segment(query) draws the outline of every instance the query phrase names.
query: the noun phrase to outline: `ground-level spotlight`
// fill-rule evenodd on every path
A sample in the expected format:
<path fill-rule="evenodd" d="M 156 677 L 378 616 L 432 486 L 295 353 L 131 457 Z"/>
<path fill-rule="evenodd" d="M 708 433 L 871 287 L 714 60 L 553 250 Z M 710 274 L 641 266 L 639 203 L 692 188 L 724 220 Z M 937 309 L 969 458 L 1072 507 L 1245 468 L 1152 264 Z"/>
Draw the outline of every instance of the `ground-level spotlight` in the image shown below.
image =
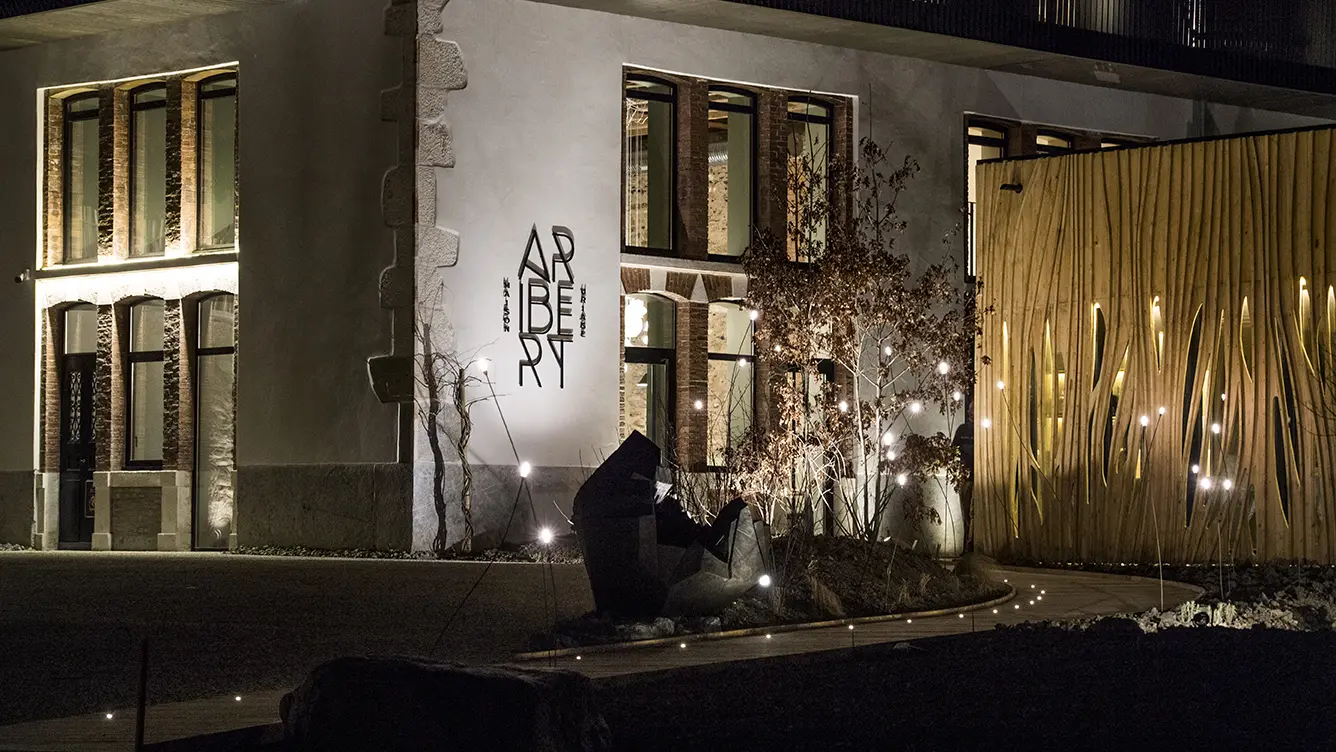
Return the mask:
<path fill-rule="evenodd" d="M 580 661 L 578 660 L 582 660 L 582 656 L 578 655 L 576 657 L 575 655 L 575 660 Z"/>
<path fill-rule="evenodd" d="M 772 634 L 768 633 L 765 636 L 766 639 L 772 639 Z"/>
<path fill-rule="evenodd" d="M 114 714 L 109 712 L 105 714 L 105 718 L 108 720 L 112 720 L 114 718 Z"/>
<path fill-rule="evenodd" d="M 681 649 L 685 649 L 687 646 L 685 642 L 679 644 L 679 648 Z"/>
<path fill-rule="evenodd" d="M 998 609 L 995 608 L 991 610 L 993 614 L 998 614 Z"/>
<path fill-rule="evenodd" d="M 1035 605 L 1035 601 L 1034 600 L 1030 600 L 1029 603 L 1029 605 Z"/>
<path fill-rule="evenodd" d="M 765 588 L 770 587 L 772 583 L 772 579 L 770 575 L 766 574 L 762 574 L 758 579 L 758 583 L 760 587 Z"/>
<path fill-rule="evenodd" d="M 854 630 L 855 626 L 853 624 L 849 624 L 848 627 L 849 630 Z"/>
<path fill-rule="evenodd" d="M 238 695 L 233 698 L 237 702 L 241 702 L 243 698 L 239 695 Z"/>
<path fill-rule="evenodd" d="M 519 473 L 521 478 L 527 478 L 531 472 L 532 468 L 531 463 L 527 461 L 523 461 L 519 467 Z"/>
<path fill-rule="evenodd" d="M 960 613 L 959 615 L 958 613 L 958 618 L 964 619 L 964 613 Z"/>
<path fill-rule="evenodd" d="M 1018 605 L 1017 603 L 1015 606 L 1014 604 L 1014 609 L 1018 610 L 1020 607 L 1019 603 Z"/>
<path fill-rule="evenodd" d="M 1041 589 L 1040 592 L 1042 594 L 1046 594 L 1046 590 Z"/>
<path fill-rule="evenodd" d="M 1040 596 L 1036 596 L 1036 600 L 1042 600 L 1043 596 L 1042 595 Z"/>
<path fill-rule="evenodd" d="M 539 533 L 539 541 L 544 545 L 548 545 L 552 543 L 554 539 L 553 531 L 547 527 L 543 527 Z"/>

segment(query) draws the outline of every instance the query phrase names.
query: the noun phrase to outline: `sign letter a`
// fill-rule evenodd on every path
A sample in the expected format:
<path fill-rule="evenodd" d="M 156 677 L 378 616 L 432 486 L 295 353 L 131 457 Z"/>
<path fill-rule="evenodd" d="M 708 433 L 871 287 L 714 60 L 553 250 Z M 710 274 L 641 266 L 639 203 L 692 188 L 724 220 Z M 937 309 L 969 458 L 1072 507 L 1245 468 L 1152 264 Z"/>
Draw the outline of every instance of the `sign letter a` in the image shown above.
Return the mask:
<path fill-rule="evenodd" d="M 526 268 L 547 282 L 551 282 L 547 266 L 547 262 L 535 224 L 532 227 L 520 268 L 517 274 L 522 281 Z M 536 249 L 538 261 L 534 261 L 531 256 Z"/>

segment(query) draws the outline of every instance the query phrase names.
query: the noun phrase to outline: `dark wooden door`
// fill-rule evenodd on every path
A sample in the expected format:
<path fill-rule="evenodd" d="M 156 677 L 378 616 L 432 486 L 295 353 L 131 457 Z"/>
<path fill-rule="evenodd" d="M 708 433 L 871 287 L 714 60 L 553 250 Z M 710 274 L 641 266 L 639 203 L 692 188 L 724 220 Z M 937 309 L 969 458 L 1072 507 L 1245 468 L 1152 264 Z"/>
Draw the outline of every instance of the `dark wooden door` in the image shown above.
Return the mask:
<path fill-rule="evenodd" d="M 96 448 L 93 427 L 93 380 L 95 361 L 95 354 L 66 355 L 62 361 L 61 382 L 60 535 L 60 544 L 65 547 L 81 547 L 91 544 L 94 518 L 94 492 L 93 475 Z"/>

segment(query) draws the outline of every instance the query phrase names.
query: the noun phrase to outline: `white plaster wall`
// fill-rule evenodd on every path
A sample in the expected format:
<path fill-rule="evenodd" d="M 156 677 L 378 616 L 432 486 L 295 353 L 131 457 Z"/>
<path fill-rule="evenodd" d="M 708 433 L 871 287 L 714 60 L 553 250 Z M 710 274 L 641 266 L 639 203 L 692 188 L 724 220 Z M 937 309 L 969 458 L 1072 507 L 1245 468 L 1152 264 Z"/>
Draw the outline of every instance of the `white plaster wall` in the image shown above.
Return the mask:
<path fill-rule="evenodd" d="M 400 80 L 396 40 L 384 35 L 383 3 L 376 0 L 323 0 L 302 2 L 32 47 L 0 53 L 0 248 L 0 381 L 8 397 L 0 401 L 0 469 L 34 469 L 34 285 L 15 286 L 10 280 L 21 269 L 35 266 L 37 251 L 38 88 L 180 70 L 237 61 L 240 72 L 241 219 L 240 224 L 240 370 L 238 384 L 238 458 L 240 466 L 391 462 L 395 460 L 396 408 L 379 404 L 367 385 L 365 358 L 389 349 L 389 314 L 378 307 L 378 275 L 392 260 L 391 234 L 380 215 L 381 174 L 396 161 L 394 124 L 381 122 L 379 92 Z M 72 283 L 51 281 L 46 287 L 54 291 Z"/>
<path fill-rule="evenodd" d="M 493 375 L 521 455 L 538 467 L 591 465 L 615 447 L 617 426 L 621 69 L 627 64 L 763 85 L 846 94 L 860 98 L 858 131 L 916 157 L 923 169 L 900 207 L 911 224 L 901 247 L 926 261 L 962 252 L 959 239 L 945 246 L 940 240 L 958 224 L 964 192 L 963 115 L 972 112 L 1072 127 L 1169 139 L 1196 135 L 1191 102 L 712 29 L 673 24 L 521 0 L 453 0 L 444 8 L 442 38 L 460 43 L 468 73 L 468 88 L 450 93 L 445 116 L 452 130 L 456 167 L 438 170 L 438 222 L 461 233 L 459 263 L 438 272 L 450 292 L 450 311 L 461 351 L 480 350 L 494 360 Z M 543 388 L 517 384 L 520 347 L 515 334 L 501 331 L 502 278 L 516 277 L 531 225 L 537 225 L 550 257 L 552 224 L 571 227 L 577 239 L 576 283 L 588 285 L 588 337 L 569 345 L 565 390 L 545 378 Z M 1301 117 L 1212 106 L 1213 126 L 1223 132 L 1295 126 L 1316 122 Z M 471 444 L 481 464 L 513 463 L 505 432 L 491 411 L 481 411 Z M 935 415 L 914 426 L 919 431 L 948 430 Z"/>

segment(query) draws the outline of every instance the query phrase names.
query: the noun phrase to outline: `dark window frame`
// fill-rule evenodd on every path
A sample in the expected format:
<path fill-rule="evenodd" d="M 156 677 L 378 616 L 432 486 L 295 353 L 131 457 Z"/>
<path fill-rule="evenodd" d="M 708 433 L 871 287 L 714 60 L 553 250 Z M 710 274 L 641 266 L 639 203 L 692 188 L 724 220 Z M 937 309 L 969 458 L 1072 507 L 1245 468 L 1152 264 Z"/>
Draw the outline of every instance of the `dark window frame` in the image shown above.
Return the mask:
<path fill-rule="evenodd" d="M 1075 150 L 1076 140 L 1075 134 L 1060 130 L 1044 128 L 1037 130 L 1034 145 L 1035 153 L 1047 156 L 1070 153 Z M 1064 147 L 1041 145 L 1037 139 L 1044 137 L 1061 139 L 1067 142 L 1068 146 Z"/>
<path fill-rule="evenodd" d="M 166 352 L 165 348 L 166 318 L 166 300 L 161 298 L 143 297 L 126 303 L 127 336 L 126 341 L 125 366 L 122 378 L 124 384 L 125 404 L 124 424 L 125 428 L 125 458 L 124 465 L 127 470 L 162 470 L 164 460 L 132 460 L 134 436 L 134 376 L 136 364 L 144 363 L 163 362 L 165 369 Z M 135 313 L 136 306 L 160 300 L 163 304 L 163 349 L 152 351 L 136 351 L 134 339 Z M 165 393 L 159 398 L 164 400 L 164 440 L 165 438 Z"/>
<path fill-rule="evenodd" d="M 966 210 L 965 225 L 966 237 L 963 270 L 966 283 L 976 283 L 977 259 L 975 250 L 977 242 L 974 219 L 975 208 L 974 203 L 969 201 L 969 186 L 974 180 L 969 161 L 969 146 L 976 145 L 997 147 L 1001 150 L 1002 158 L 1007 158 L 1012 127 L 1006 123 L 986 118 L 967 116 L 965 126 L 965 184 L 966 188 L 965 203 Z M 970 128 L 984 128 L 1001 134 L 1001 137 L 977 136 L 970 133 Z"/>
<path fill-rule="evenodd" d="M 751 224 L 750 230 L 753 238 L 759 218 L 759 165 L 761 154 L 759 143 L 759 95 L 755 92 L 737 86 L 712 83 L 707 83 L 707 120 L 709 110 L 744 113 L 751 115 L 751 163 L 750 175 L 751 187 L 750 194 L 751 204 L 749 212 Z M 709 95 L 718 92 L 747 97 L 750 105 L 738 105 L 726 102 L 713 102 Z M 746 252 L 742 255 L 736 256 L 725 254 L 708 254 L 707 260 L 728 263 L 741 264 Z"/>
<path fill-rule="evenodd" d="M 785 99 L 785 122 L 794 121 L 828 126 L 827 138 L 824 179 L 828 202 L 832 200 L 835 188 L 830 179 L 830 164 L 836 136 L 835 115 L 835 102 L 829 100 L 802 94 L 788 94 Z M 793 103 L 801 103 L 809 106 L 814 105 L 821 106 L 827 110 L 827 115 L 814 115 L 803 112 L 794 112 L 788 107 Z M 785 207 L 785 242 L 787 245 L 788 221 L 793 207 Z M 811 258 L 793 258 L 790 263 L 805 265 L 813 263 Z M 788 188 L 786 184 L 785 189 L 785 198 L 787 204 Z M 788 155 L 786 143 L 785 161 L 787 166 Z M 833 217 L 828 217 L 827 222 L 833 221 Z"/>
<path fill-rule="evenodd" d="M 205 150 L 203 146 L 206 122 L 203 113 L 204 109 L 203 104 L 205 100 L 230 97 L 239 98 L 238 72 L 233 71 L 224 71 L 209 76 L 196 82 L 197 99 L 196 106 L 196 129 L 195 151 L 197 183 L 195 214 L 195 252 L 205 252 L 218 251 L 236 247 L 236 242 L 219 245 L 206 245 L 201 242 L 201 216 L 205 200 L 202 189 L 202 184 Z M 208 92 L 204 90 L 207 85 L 220 82 L 231 79 L 231 88 Z M 233 208 L 235 213 L 237 198 L 234 173 Z M 238 122 L 234 124 L 234 129 L 239 133 L 239 106 L 236 115 Z"/>
<path fill-rule="evenodd" d="M 627 346 L 623 335 L 623 364 L 665 365 L 668 379 L 665 413 L 668 423 L 665 428 L 666 434 L 671 438 L 676 428 L 676 418 L 677 402 L 676 387 L 677 347 Z M 625 297 L 654 297 L 671 306 L 673 321 L 673 341 L 676 345 L 679 313 L 677 302 L 671 298 L 651 291 L 628 293 Z M 620 315 L 624 318 L 621 326 L 625 327 L 625 303 Z"/>
<path fill-rule="evenodd" d="M 79 260 L 71 260 L 70 246 L 72 209 L 71 204 L 72 166 L 71 151 L 73 123 L 91 120 L 98 121 L 101 115 L 100 94 L 97 90 L 70 95 L 62 101 L 63 120 L 62 125 L 61 185 L 62 197 L 62 244 L 61 263 L 75 265 L 96 263 L 99 255 L 95 252 L 92 258 Z M 91 100 L 98 102 L 98 106 L 84 112 L 73 112 L 73 105 Z M 99 143 L 99 165 L 95 165 L 94 169 L 100 169 L 101 155 L 101 147 Z"/>
<path fill-rule="evenodd" d="M 152 81 L 137 86 L 125 92 L 128 99 L 127 130 L 127 160 L 126 177 L 129 220 L 128 233 L 128 253 L 131 258 L 158 258 L 161 254 L 136 254 L 134 230 L 136 213 L 135 200 L 135 173 L 134 164 L 136 149 L 136 113 L 167 108 L 168 84 L 162 81 Z M 160 89 L 164 95 L 162 99 L 148 102 L 136 101 L 141 96 Z"/>
<path fill-rule="evenodd" d="M 627 242 L 627 228 L 623 226 L 621 240 L 622 252 L 653 256 L 674 257 L 680 255 L 680 235 L 678 231 L 681 217 L 678 174 L 680 167 L 680 156 L 678 146 L 678 100 L 679 84 L 665 78 L 628 69 L 623 76 L 622 168 L 622 221 L 625 222 L 627 189 L 625 172 L 626 148 L 625 102 L 628 98 L 670 104 L 672 108 L 670 144 L 671 154 L 669 175 L 670 181 L 669 193 L 671 206 L 670 219 L 670 240 L 668 249 L 632 245 Z M 667 87 L 671 93 L 666 94 L 636 90 L 629 87 L 633 82 Z"/>
<path fill-rule="evenodd" d="M 707 339 L 705 348 L 707 361 L 706 380 L 706 405 L 707 411 L 709 406 L 709 382 L 708 363 L 715 361 L 736 363 L 746 361 L 748 374 L 751 381 L 751 400 L 749 417 L 751 429 L 756 426 L 758 387 L 758 381 L 756 377 L 756 352 L 755 321 L 749 319 L 748 335 L 751 339 L 752 352 L 748 354 L 714 352 L 710 350 L 708 338 L 709 322 L 709 306 L 726 305 L 745 312 L 749 310 L 739 300 L 728 298 L 709 301 L 707 305 L 706 320 Z M 707 430 L 703 461 L 704 470 L 715 471 L 726 469 L 726 465 L 711 464 L 711 448 Z M 725 443 L 725 453 L 734 448 L 730 438 Z M 708 429 L 709 416 L 707 412 L 705 418 Z"/>
<path fill-rule="evenodd" d="M 198 531 L 194 529 L 194 520 L 201 499 L 199 482 L 202 475 L 199 464 L 203 455 L 200 446 L 200 388 L 201 358 L 230 355 L 234 358 L 233 365 L 234 390 L 235 386 L 237 343 L 237 333 L 235 327 L 235 317 L 231 345 L 224 347 L 200 347 L 203 318 L 200 314 L 206 302 L 222 297 L 230 297 L 233 301 L 233 315 L 236 316 L 236 294 L 228 292 L 212 292 L 194 299 L 195 327 L 190 341 L 191 393 L 193 424 L 193 434 L 192 441 L 194 465 L 191 469 L 192 500 L 191 509 L 192 521 L 191 550 L 225 550 L 197 545 Z M 234 392 L 233 411 L 233 448 L 235 468 L 235 396 Z"/>

